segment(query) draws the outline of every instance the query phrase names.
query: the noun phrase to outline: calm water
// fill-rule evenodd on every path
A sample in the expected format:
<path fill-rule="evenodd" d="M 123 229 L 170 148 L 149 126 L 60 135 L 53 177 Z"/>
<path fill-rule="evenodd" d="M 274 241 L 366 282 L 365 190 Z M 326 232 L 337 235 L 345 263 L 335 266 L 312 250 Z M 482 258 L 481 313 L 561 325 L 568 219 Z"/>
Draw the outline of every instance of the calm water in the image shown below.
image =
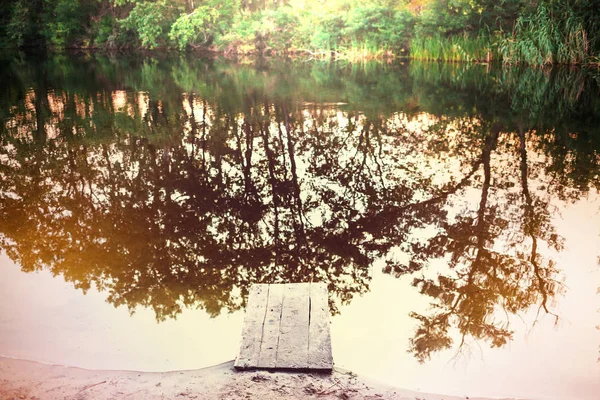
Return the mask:
<path fill-rule="evenodd" d="M 575 70 L 497 69 L 482 65 L 409 64 L 402 65 L 259 62 L 250 65 L 182 58 L 152 58 L 59 55 L 47 59 L 3 58 L 0 78 L 0 355 L 85 367 L 155 371 L 204 367 L 236 357 L 248 287 L 255 282 L 323 281 L 329 286 L 335 364 L 400 387 L 458 395 L 555 399 L 597 399 L 600 394 L 600 294 L 600 195 L 600 94 L 598 73 Z"/>

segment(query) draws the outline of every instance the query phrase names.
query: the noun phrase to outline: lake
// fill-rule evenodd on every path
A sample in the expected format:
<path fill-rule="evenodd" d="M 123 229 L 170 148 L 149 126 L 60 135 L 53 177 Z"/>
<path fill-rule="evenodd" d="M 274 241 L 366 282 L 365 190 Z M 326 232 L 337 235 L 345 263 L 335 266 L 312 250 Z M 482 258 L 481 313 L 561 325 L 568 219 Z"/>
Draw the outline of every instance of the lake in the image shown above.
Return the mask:
<path fill-rule="evenodd" d="M 451 395 L 595 400 L 600 392 L 600 212 L 600 75 L 597 70 L 506 68 L 477 64 L 403 63 L 348 64 L 341 62 L 262 60 L 236 62 L 175 55 L 134 56 L 130 55 L 60 54 L 49 56 L 3 55 L 0 76 L 0 355 L 87 368 L 156 371 L 200 368 L 233 359 L 237 353 L 249 286 L 254 283 L 325 282 L 329 288 L 334 364 L 398 387 Z"/>

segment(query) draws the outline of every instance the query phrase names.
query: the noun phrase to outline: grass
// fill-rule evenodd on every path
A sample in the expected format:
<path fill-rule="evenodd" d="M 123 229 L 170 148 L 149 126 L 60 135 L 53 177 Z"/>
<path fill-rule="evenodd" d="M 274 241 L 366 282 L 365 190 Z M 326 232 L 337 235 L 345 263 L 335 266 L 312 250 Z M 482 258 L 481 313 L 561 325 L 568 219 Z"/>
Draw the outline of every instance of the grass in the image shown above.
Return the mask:
<path fill-rule="evenodd" d="M 581 64 L 592 60 L 592 48 L 591 43 L 599 38 L 592 38 L 586 28 L 585 21 L 570 8 L 558 12 L 547 5 L 540 4 L 534 14 L 528 17 L 519 17 L 516 24 L 513 34 L 502 41 L 499 47 L 505 63 L 524 63 L 532 65 L 561 64 Z"/>
<path fill-rule="evenodd" d="M 461 35 L 446 37 L 439 36 L 427 37 L 416 37 L 411 41 L 410 50 L 410 57 L 418 60 L 435 61 L 458 62 L 490 62 L 499 59 L 499 55 L 496 47 L 492 39 L 487 36 L 481 35 L 476 36 Z"/>

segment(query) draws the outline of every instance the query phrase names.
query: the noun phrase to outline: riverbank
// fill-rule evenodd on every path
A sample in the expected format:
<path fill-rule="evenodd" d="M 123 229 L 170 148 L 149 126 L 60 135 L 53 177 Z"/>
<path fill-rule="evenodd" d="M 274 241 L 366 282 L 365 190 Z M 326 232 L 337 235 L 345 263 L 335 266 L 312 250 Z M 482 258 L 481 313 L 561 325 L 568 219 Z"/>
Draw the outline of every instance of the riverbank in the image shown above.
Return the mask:
<path fill-rule="evenodd" d="M 425 0 L 415 1 L 345 0 L 326 2 L 319 0 L 301 0 L 289 2 L 243 1 L 152 1 L 82 0 L 75 2 L 67 0 L 38 1 L 36 7 L 28 7 L 26 0 L 6 0 L 0 3 L 0 47 L 19 48 L 33 47 L 58 50 L 70 48 L 135 49 L 177 49 L 183 51 L 199 50 L 228 55 L 291 56 L 298 54 L 303 58 L 341 59 L 358 62 L 374 59 L 384 60 L 408 56 L 422 60 L 480 62 L 498 61 L 506 64 L 541 65 L 557 64 L 572 65 L 597 65 L 600 55 L 600 17 L 588 11 L 598 5 L 592 0 L 570 2 L 565 0 L 532 2 L 513 0 L 497 5 L 481 0 Z"/>
<path fill-rule="evenodd" d="M 400 389 L 371 381 L 347 371 L 337 369 L 330 375 L 299 373 L 273 373 L 262 371 L 237 372 L 233 368 L 233 361 L 198 370 L 163 372 L 159 373 L 128 371 L 98 371 L 47 364 L 23 360 L 0 357 L 0 399 L 55 400 L 118 399 L 216 399 L 260 399 L 265 400 L 288 399 L 359 399 L 422 400 L 450 400 L 477 399 L 472 397 L 457 397 L 423 393 Z"/>

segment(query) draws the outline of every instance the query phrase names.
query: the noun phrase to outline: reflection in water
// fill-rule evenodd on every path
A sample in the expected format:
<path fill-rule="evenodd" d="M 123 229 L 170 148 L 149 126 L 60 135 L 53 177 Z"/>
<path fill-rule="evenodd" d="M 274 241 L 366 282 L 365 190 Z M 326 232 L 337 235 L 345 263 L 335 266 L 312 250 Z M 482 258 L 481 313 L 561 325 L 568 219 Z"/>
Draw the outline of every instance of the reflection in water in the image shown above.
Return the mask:
<path fill-rule="evenodd" d="M 536 307 L 543 313 L 553 313 L 553 298 L 562 291 L 561 268 L 553 259 L 564 243 L 551 223 L 553 197 L 572 202 L 599 187 L 598 86 L 582 71 L 493 70 L 467 65 L 412 64 L 404 67 L 365 66 L 365 70 L 317 64 L 298 66 L 251 68 L 183 60 L 67 59 L 63 56 L 43 61 L 42 66 L 14 59 L 0 72 L 7 85 L 0 96 L 0 175 L 0 247 L 25 271 L 48 270 L 85 291 L 95 285 L 115 306 L 152 307 L 158 320 L 176 317 L 186 307 L 202 308 L 212 316 L 242 308 L 251 283 L 319 281 L 328 283 L 333 314 L 357 294 L 367 293 L 375 260 L 385 261 L 384 272 L 397 277 L 409 275 L 421 294 L 432 299 L 428 313 L 411 313 L 418 322 L 409 350 L 422 363 L 434 352 L 456 345 L 459 350 L 470 337 L 500 347 L 513 337 L 508 317 Z M 430 265 L 442 258 L 448 267 L 438 272 Z"/>

